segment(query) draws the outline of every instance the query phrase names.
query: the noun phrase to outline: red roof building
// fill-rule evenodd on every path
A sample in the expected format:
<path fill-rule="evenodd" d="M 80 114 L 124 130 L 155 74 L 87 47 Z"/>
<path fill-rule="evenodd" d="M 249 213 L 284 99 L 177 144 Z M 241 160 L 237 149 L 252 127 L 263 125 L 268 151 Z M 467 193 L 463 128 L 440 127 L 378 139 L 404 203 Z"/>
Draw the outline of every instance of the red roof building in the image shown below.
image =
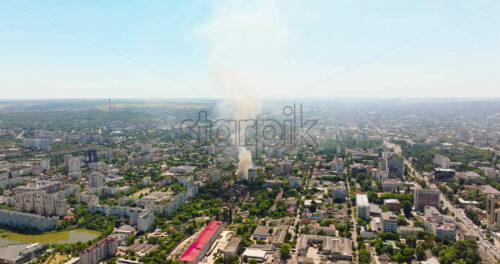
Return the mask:
<path fill-rule="evenodd" d="M 223 225 L 221 221 L 211 221 L 204 229 L 200 234 L 192 243 L 179 259 L 179 262 L 183 264 L 194 264 L 200 262 L 204 256 L 218 237 L 222 230 Z"/>

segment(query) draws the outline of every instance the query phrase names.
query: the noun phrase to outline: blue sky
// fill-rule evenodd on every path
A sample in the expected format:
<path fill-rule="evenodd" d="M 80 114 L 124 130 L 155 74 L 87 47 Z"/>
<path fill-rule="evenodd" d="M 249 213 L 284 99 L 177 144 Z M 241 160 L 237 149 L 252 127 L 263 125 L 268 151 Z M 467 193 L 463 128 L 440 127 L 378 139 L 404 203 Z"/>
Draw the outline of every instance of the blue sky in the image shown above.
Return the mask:
<path fill-rule="evenodd" d="M 394 0 L 386 1 L 319 0 L 313 1 L 284 0 L 268 1 L 264 0 L 212 1 L 193 0 L 173 1 L 42 1 L 2 0 L 0 6 L 0 98 L 167 98 L 190 97 L 226 97 L 235 95 L 268 97 L 500 97 L 500 16 L 500 1 L 423 0 L 419 1 Z"/>

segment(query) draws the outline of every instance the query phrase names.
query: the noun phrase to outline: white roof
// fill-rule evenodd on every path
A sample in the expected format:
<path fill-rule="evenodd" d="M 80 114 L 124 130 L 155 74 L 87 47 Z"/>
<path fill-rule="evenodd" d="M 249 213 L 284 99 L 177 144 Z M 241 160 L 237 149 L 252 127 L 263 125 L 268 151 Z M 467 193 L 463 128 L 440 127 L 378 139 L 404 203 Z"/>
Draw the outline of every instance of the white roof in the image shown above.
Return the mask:
<path fill-rule="evenodd" d="M 244 251 L 243 256 L 246 256 L 250 258 L 257 258 L 264 259 L 266 255 L 266 251 L 259 249 L 252 249 L 248 248 Z"/>
<path fill-rule="evenodd" d="M 368 199 L 367 195 L 363 194 L 356 194 L 356 206 L 359 207 L 368 207 L 369 205 Z"/>

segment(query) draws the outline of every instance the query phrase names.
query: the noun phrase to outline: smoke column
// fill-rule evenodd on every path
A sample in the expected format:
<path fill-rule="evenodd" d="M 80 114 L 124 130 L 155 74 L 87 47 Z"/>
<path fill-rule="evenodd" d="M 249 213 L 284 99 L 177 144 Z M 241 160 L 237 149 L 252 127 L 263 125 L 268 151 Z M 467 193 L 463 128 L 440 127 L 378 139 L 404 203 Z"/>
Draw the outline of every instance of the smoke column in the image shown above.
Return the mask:
<path fill-rule="evenodd" d="M 212 12 L 208 20 L 194 30 L 193 35 L 208 41 L 211 46 L 211 64 L 214 88 L 227 99 L 217 106 L 222 117 L 234 118 L 235 120 L 256 119 L 261 110 L 260 94 L 267 93 L 272 90 L 270 85 L 274 72 L 283 60 L 281 54 L 282 46 L 288 38 L 288 28 L 282 19 L 274 0 L 257 0 L 253 1 L 241 0 L 233 0 L 229 1 L 213 1 Z M 248 179 L 248 169 L 253 168 L 252 152 L 237 142 L 239 160 L 237 174 L 241 179 Z M 245 133 L 239 133 L 241 137 L 246 136 Z M 239 128 L 246 132 L 246 127 Z"/>

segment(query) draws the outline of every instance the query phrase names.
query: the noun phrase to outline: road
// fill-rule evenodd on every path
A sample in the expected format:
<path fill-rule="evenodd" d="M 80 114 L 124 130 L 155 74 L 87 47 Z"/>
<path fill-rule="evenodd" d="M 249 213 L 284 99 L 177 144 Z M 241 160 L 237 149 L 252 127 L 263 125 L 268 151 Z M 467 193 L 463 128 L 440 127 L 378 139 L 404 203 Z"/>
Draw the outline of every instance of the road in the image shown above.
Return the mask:
<path fill-rule="evenodd" d="M 454 213 L 455 217 L 463 221 L 464 225 L 468 232 L 479 238 L 478 243 L 480 254 L 483 260 L 487 263 L 497 263 L 496 259 L 500 258 L 500 254 L 497 247 L 487 240 L 485 238 L 483 234 L 486 232 L 473 223 L 465 214 L 463 210 L 456 208 L 441 192 L 440 198 L 443 203 L 443 206 L 449 209 L 449 211 Z M 411 174 L 422 180 L 424 180 L 429 187 L 434 190 L 440 190 L 435 184 L 430 182 L 428 177 L 425 176 L 415 169 L 409 160 L 405 158 L 405 163 L 409 169 Z M 389 142 L 385 137 L 384 140 L 384 144 L 386 147 L 393 148 L 396 154 L 402 154 L 400 146 Z"/>
<path fill-rule="evenodd" d="M 355 215 L 354 205 L 352 205 L 351 208 L 351 217 L 353 225 L 352 237 L 351 237 L 357 252 L 358 247 L 357 236 L 357 219 Z M 350 192 L 350 187 L 349 180 L 351 179 L 346 178 L 346 183 L 345 181 L 346 188 L 348 191 L 348 197 L 346 198 L 346 202 L 348 198 L 348 200 L 351 200 L 352 195 L 354 195 L 355 194 Z M 353 255 L 353 261 L 357 263 L 357 257 L 354 257 Z"/>

